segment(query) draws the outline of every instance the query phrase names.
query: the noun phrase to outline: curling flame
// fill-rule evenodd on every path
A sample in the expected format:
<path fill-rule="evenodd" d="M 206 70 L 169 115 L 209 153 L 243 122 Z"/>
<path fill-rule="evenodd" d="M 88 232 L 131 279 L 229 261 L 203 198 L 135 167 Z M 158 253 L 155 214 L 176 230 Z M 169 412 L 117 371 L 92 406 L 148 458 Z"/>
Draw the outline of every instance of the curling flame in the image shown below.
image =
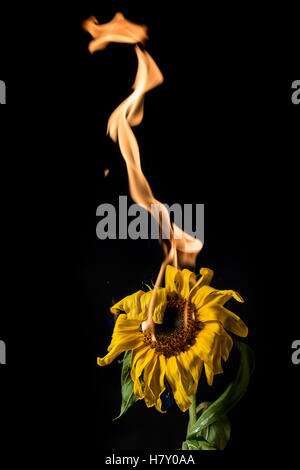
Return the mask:
<path fill-rule="evenodd" d="M 96 51 L 105 49 L 110 42 L 126 43 L 131 44 L 143 43 L 148 39 L 146 26 L 137 25 L 125 19 L 122 13 L 118 12 L 110 22 L 100 25 L 95 17 L 91 17 L 82 23 L 82 27 L 91 34 L 94 38 L 89 45 L 89 51 L 92 53 Z"/>
<path fill-rule="evenodd" d="M 181 263 L 193 265 L 203 245 L 201 241 L 193 237 L 185 232 L 175 224 L 171 225 L 169 214 L 165 206 L 154 197 L 149 184 L 142 171 L 139 148 L 136 138 L 131 128 L 141 123 L 144 112 L 144 99 L 145 93 L 163 82 L 163 76 L 154 60 L 146 51 L 141 49 L 138 43 L 144 43 L 148 37 L 146 27 L 128 21 L 121 13 L 117 13 L 110 22 L 100 25 L 94 17 L 85 20 L 83 26 L 94 38 L 88 46 L 91 53 L 105 48 L 111 42 L 134 44 L 138 62 L 138 66 L 132 94 L 118 106 L 109 118 L 107 131 L 112 139 L 119 144 L 121 153 L 126 163 L 129 181 L 130 194 L 134 201 L 148 210 L 157 221 L 161 227 L 169 227 L 171 247 L 162 265 L 154 287 L 149 309 L 148 319 L 143 323 L 143 329 L 151 329 L 153 341 L 155 340 L 152 314 L 155 302 L 156 292 L 161 283 L 166 265 L 170 263 L 177 265 L 177 249 Z"/>

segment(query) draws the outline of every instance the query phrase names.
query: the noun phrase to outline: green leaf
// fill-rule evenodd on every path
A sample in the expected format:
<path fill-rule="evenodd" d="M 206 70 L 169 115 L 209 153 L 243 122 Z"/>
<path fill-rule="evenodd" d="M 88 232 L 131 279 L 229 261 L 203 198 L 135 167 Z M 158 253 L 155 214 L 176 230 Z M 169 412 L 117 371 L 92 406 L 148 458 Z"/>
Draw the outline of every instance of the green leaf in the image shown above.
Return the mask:
<path fill-rule="evenodd" d="M 182 446 L 182 450 L 217 450 L 216 448 L 212 446 L 204 440 L 187 440 L 183 442 Z"/>
<path fill-rule="evenodd" d="M 224 450 L 228 442 L 230 437 L 231 429 L 230 422 L 226 414 L 222 417 L 217 420 L 202 431 L 202 435 L 209 444 L 215 447 L 219 450 Z"/>
<path fill-rule="evenodd" d="M 231 429 L 230 422 L 226 414 L 224 416 L 218 419 L 213 423 L 205 428 L 197 434 L 196 440 L 200 439 L 204 439 L 210 445 L 214 447 L 219 450 L 224 450 L 228 442 L 230 437 Z M 197 406 L 196 411 L 197 418 L 206 411 L 211 404 L 210 402 L 202 402 Z M 188 431 L 189 435 L 191 426 L 189 424 Z"/>
<path fill-rule="evenodd" d="M 194 440 L 209 426 L 219 420 L 230 411 L 235 404 L 239 401 L 246 392 L 250 379 L 252 373 L 254 369 L 254 354 L 250 347 L 247 344 L 236 341 L 234 341 L 240 352 L 240 366 L 236 377 L 233 382 L 230 383 L 224 393 L 202 413 L 193 426 L 189 430 L 187 438 L 189 440 Z M 228 423 L 223 423 L 222 425 L 224 437 L 219 439 L 222 446 L 228 435 L 229 430 Z M 212 439 L 215 439 L 212 434 Z M 211 432 L 213 433 L 213 427 Z"/>
<path fill-rule="evenodd" d="M 205 401 L 207 402 L 202 402 L 197 406 L 196 410 L 197 418 L 200 413 L 201 415 L 200 411 L 201 412 L 203 413 L 211 404 L 211 402 Z"/>
<path fill-rule="evenodd" d="M 139 399 L 134 395 L 133 388 L 133 382 L 130 375 L 131 367 L 131 351 L 126 351 L 124 354 L 122 370 L 121 375 L 121 386 L 122 400 L 120 413 L 118 417 L 114 418 L 114 420 L 118 419 Z"/>

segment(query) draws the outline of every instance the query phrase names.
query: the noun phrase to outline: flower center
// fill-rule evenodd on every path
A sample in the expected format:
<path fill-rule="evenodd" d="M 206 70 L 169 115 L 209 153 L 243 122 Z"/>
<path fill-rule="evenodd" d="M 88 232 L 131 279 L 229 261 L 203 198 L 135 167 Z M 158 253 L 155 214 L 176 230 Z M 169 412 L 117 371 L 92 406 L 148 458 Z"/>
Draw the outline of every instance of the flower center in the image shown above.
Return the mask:
<path fill-rule="evenodd" d="M 188 301 L 183 299 L 177 295 L 172 295 L 167 298 L 168 302 L 164 314 L 163 324 L 155 324 L 155 335 L 156 341 L 152 341 L 151 332 L 147 331 L 144 332 L 144 342 L 157 351 L 155 352 L 162 354 L 167 357 L 171 357 L 189 349 L 195 342 L 197 334 L 203 325 L 196 318 L 196 308 L 194 304 Z"/>

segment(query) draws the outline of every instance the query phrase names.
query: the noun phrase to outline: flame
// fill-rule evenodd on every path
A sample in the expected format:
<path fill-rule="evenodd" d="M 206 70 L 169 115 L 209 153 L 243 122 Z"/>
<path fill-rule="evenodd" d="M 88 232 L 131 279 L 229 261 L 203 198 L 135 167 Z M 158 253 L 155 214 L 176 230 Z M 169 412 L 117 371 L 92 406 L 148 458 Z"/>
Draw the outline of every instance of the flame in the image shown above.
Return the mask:
<path fill-rule="evenodd" d="M 119 143 L 120 150 L 127 167 L 130 193 L 133 200 L 149 211 L 159 224 L 160 228 L 169 229 L 171 247 L 169 251 L 165 250 L 166 257 L 162 265 L 154 287 L 149 309 L 148 319 L 143 323 L 143 329 L 152 329 L 152 337 L 155 341 L 152 314 L 155 302 L 156 292 L 161 283 L 166 265 L 170 263 L 177 267 L 177 256 L 181 258 L 179 263 L 193 265 L 204 243 L 185 232 L 175 224 L 171 224 L 167 208 L 154 197 L 149 184 L 142 171 L 139 147 L 132 128 L 140 124 L 144 114 L 144 99 L 145 93 L 159 85 L 163 82 L 164 78 L 157 65 L 149 53 L 140 47 L 139 43 L 144 44 L 148 38 L 146 26 L 138 25 L 125 19 L 122 13 L 117 13 L 109 23 L 100 25 L 95 18 L 91 17 L 83 22 L 83 28 L 89 32 L 94 39 L 89 44 L 90 53 L 106 48 L 110 42 L 134 44 L 138 62 L 137 72 L 131 95 L 120 104 L 111 115 L 108 121 L 107 132 L 114 141 Z"/>
<path fill-rule="evenodd" d="M 131 44 L 144 43 L 148 38 L 146 26 L 138 25 L 125 19 L 122 13 L 118 12 L 110 22 L 100 25 L 95 17 L 91 17 L 82 23 L 82 27 L 91 34 L 94 38 L 89 45 L 89 51 L 92 53 L 96 51 L 105 49 L 110 42 L 126 43 Z"/>

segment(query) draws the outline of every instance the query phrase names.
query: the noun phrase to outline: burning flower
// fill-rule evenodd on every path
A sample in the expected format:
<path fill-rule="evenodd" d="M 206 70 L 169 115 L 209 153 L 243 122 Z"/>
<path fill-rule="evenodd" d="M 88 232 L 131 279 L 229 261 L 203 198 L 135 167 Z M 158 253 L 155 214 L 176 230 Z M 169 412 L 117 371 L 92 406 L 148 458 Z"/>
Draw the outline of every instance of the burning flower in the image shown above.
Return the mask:
<path fill-rule="evenodd" d="M 205 370 L 208 384 L 212 385 L 214 375 L 223 372 L 221 360 L 227 360 L 233 344 L 233 340 L 226 330 L 245 338 L 249 329 L 239 317 L 223 306 L 232 297 L 243 303 L 241 296 L 233 290 L 217 290 L 209 285 L 214 272 L 206 267 L 200 270 L 201 278 L 197 281 L 194 273 L 187 269 L 179 270 L 168 264 L 165 276 L 165 288 L 159 288 L 156 293 L 152 320 L 149 327 L 149 307 L 154 291 L 145 292 L 139 291 L 126 297 L 111 308 L 111 312 L 117 317 L 108 354 L 103 358 L 98 358 L 98 365 L 103 366 L 109 364 L 120 354 L 125 351 L 132 351 L 131 360 L 131 378 L 134 384 L 134 394 L 139 399 L 144 399 L 147 407 L 155 406 L 158 411 L 162 412 L 161 394 L 167 389 L 171 389 L 178 407 L 184 412 L 192 405 L 189 397 L 196 393 L 203 365 Z"/>
<path fill-rule="evenodd" d="M 135 49 L 138 65 L 132 93 L 114 110 L 108 121 L 107 133 L 118 144 L 127 168 L 130 194 L 134 202 L 149 211 L 159 225 L 161 232 L 168 228 L 169 244 L 161 237 L 166 257 L 162 264 L 153 289 L 148 292 L 140 291 L 126 297 L 111 308 L 116 320 L 111 342 L 106 357 L 96 359 L 100 367 L 109 364 L 124 351 L 121 377 L 122 391 L 122 402 L 120 416 L 139 399 L 144 399 L 147 407 L 155 406 L 158 411 L 164 412 L 162 401 L 165 394 L 170 402 L 171 390 L 178 407 L 183 411 L 189 410 L 190 417 L 186 439 L 182 444 L 183 450 L 223 450 L 230 438 L 230 424 L 226 414 L 245 393 L 254 367 L 254 355 L 248 346 L 235 340 L 241 359 L 236 378 L 228 386 L 222 395 L 214 403 L 204 402 L 196 405 L 196 393 L 200 376 L 204 366 L 208 384 L 212 385 L 214 375 L 222 372 L 222 359 L 226 362 L 234 342 L 228 331 L 245 338 L 248 333 L 247 327 L 240 318 L 223 306 L 231 298 L 244 302 L 239 294 L 231 290 L 217 290 L 209 285 L 213 276 L 213 271 L 202 267 L 198 281 L 193 272 L 187 269 L 179 270 L 177 266 L 187 265 L 194 266 L 198 254 L 204 246 L 202 242 L 184 231 L 171 221 L 165 206 L 154 197 L 150 185 L 142 171 L 139 147 L 132 128 L 141 123 L 144 113 L 144 98 L 146 93 L 163 82 L 163 76 L 157 65 L 144 46 L 148 36 L 146 27 L 129 22 L 119 11 L 110 22 L 101 25 L 93 16 L 83 22 L 83 28 L 93 36 L 89 46 L 90 53 L 106 48 L 112 42 L 132 44 Z M 165 272 L 165 288 L 159 287 Z M 152 207 L 158 210 L 152 213 Z"/>

